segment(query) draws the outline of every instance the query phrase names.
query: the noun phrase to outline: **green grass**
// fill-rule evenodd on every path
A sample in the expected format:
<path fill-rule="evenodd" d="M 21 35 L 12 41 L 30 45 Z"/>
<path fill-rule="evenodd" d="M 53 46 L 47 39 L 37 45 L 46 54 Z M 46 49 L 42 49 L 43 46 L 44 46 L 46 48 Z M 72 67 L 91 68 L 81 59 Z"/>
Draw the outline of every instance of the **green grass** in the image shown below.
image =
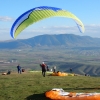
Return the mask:
<path fill-rule="evenodd" d="M 66 91 L 71 92 L 69 91 L 78 92 L 100 92 L 100 82 L 99 77 L 95 77 L 81 76 L 65 76 L 61 77 L 57 76 L 49 76 L 50 73 L 46 73 L 46 77 L 42 77 L 41 72 L 25 72 L 21 74 L 17 74 L 16 72 L 13 72 L 9 75 L 0 75 L 0 100 L 50 100 L 46 98 L 44 94 L 45 92 L 52 89 L 53 88 L 62 88 Z"/>

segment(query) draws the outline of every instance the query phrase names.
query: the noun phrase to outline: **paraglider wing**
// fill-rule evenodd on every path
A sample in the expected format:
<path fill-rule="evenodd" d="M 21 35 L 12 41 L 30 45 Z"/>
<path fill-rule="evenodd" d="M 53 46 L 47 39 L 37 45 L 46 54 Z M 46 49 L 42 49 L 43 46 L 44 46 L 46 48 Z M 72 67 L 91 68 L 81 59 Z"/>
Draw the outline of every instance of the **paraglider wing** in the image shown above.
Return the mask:
<path fill-rule="evenodd" d="M 11 28 L 10 35 L 11 33 L 12 38 L 16 38 L 18 34 L 30 25 L 46 18 L 55 17 L 65 17 L 73 19 L 76 23 L 78 27 L 81 32 L 84 32 L 84 26 L 82 22 L 79 20 L 81 19 L 79 19 L 73 14 L 65 10 L 59 8 L 44 6 L 40 6 L 42 7 L 38 7 L 31 9 L 24 13 L 16 19 Z"/>

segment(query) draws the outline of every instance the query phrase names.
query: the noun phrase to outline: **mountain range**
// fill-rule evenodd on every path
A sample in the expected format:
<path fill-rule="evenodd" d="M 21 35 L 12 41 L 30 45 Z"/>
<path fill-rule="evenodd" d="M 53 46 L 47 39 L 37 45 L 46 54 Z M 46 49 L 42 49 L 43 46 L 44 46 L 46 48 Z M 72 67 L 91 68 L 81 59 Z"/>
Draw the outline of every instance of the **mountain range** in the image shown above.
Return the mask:
<path fill-rule="evenodd" d="M 0 42 L 0 49 L 12 49 L 21 48 L 28 47 L 43 46 L 61 46 L 76 47 L 100 47 L 100 38 L 94 38 L 87 36 L 82 36 L 71 34 L 64 34 L 54 35 L 56 34 L 52 35 L 47 35 L 47 34 L 45 35 L 41 35 L 37 36 L 27 39 L 23 39 L 13 40 Z"/>

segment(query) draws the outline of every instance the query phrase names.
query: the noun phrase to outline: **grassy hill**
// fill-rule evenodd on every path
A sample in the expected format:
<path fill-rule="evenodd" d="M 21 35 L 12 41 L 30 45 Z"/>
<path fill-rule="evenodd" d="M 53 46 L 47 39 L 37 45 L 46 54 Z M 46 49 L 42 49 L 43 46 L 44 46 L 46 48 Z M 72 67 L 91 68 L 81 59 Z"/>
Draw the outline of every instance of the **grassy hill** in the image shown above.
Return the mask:
<path fill-rule="evenodd" d="M 57 76 L 50 76 L 49 77 L 50 73 L 46 73 L 46 77 L 42 77 L 41 72 L 25 72 L 21 74 L 18 74 L 17 72 L 13 72 L 9 75 L 0 75 L 0 100 L 50 100 L 46 98 L 44 94 L 45 92 L 52 89 L 53 88 L 62 88 L 66 91 L 71 92 L 69 91 L 78 92 L 100 92 L 100 77 L 96 77 L 80 76 L 65 76 L 61 77 Z"/>

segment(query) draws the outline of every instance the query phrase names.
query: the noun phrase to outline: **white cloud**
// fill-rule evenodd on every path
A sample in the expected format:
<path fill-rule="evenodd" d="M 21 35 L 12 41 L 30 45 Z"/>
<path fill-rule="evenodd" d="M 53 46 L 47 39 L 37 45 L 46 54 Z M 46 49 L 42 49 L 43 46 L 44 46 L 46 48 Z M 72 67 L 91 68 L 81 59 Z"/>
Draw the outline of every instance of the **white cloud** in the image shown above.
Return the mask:
<path fill-rule="evenodd" d="M 99 32 L 100 34 L 100 25 L 97 25 L 93 24 L 91 25 L 87 25 L 85 26 L 86 32 L 91 32 L 92 33 Z"/>
<path fill-rule="evenodd" d="M 5 40 L 10 40 L 11 38 L 9 30 L 9 28 L 0 28 L 0 41 Z"/>
<path fill-rule="evenodd" d="M 85 28 L 85 33 L 83 34 L 87 35 L 86 34 L 92 37 L 96 37 L 100 38 L 100 25 L 90 24 L 92 25 L 86 25 Z"/>
<path fill-rule="evenodd" d="M 18 35 L 17 39 L 19 39 L 30 38 L 38 35 L 47 34 L 74 34 L 83 36 L 87 36 L 96 37 L 100 38 L 100 25 L 97 25 L 94 24 L 90 25 L 85 25 L 85 32 L 84 33 L 80 33 L 80 32 L 77 27 L 78 26 L 69 27 L 71 26 L 54 26 L 48 27 L 50 26 L 37 27 L 36 29 L 33 25 L 33 29 L 32 27 L 30 28 L 25 29 L 22 33 Z M 0 33 L 1 37 L 0 35 L 0 40 L 7 40 L 12 39 L 10 35 L 10 29 L 8 28 L 0 28 Z"/>
<path fill-rule="evenodd" d="M 47 26 L 46 28 L 46 26 L 35 28 L 34 27 L 30 29 L 30 28 L 25 29 L 18 37 L 19 38 L 23 37 L 24 38 L 28 38 L 33 37 L 38 35 L 47 34 L 74 34 L 84 36 L 99 37 L 100 39 L 100 25 L 86 25 L 85 28 L 85 32 L 84 33 L 80 33 L 79 28 L 78 30 L 77 26 L 72 26 L 74 27 L 68 26 L 53 26 L 49 27 Z"/>
<path fill-rule="evenodd" d="M 41 27 L 37 28 L 39 29 L 35 28 L 31 30 L 32 29 L 28 30 L 23 30 L 25 31 L 33 33 L 38 33 L 51 34 L 57 34 L 60 33 L 58 34 L 64 33 L 62 34 L 67 33 L 71 32 L 69 33 L 77 32 L 78 32 L 78 31 L 77 27 L 73 27 L 65 26 L 54 26 L 48 27 L 44 26 L 46 27 Z"/>
<path fill-rule="evenodd" d="M 6 16 L 0 16 L 0 21 L 11 21 L 14 20 L 10 17 Z"/>

